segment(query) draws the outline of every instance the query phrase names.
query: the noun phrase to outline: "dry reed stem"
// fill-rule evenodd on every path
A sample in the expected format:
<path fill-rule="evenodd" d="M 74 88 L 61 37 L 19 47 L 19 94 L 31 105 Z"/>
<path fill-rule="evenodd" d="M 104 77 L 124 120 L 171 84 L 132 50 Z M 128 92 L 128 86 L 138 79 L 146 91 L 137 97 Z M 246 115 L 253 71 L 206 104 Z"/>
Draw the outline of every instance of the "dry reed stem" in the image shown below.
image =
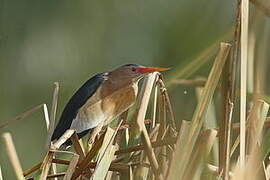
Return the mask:
<path fill-rule="evenodd" d="M 100 163 L 99 162 L 103 157 L 105 155 L 106 151 L 110 149 L 110 145 L 111 147 L 113 143 L 118 131 L 121 126 L 123 122 L 123 118 L 119 123 L 117 128 L 114 131 L 112 128 L 108 127 L 106 131 L 105 137 L 104 138 L 103 143 L 99 151 L 100 151 L 98 155 L 98 161 L 96 162 Z"/>
<path fill-rule="evenodd" d="M 237 75 L 236 77 L 238 51 L 239 33 L 239 28 L 240 26 L 238 22 L 240 9 L 237 5 L 237 13 L 234 38 L 234 44 L 230 53 L 229 58 L 226 63 L 224 68 L 223 73 L 221 88 L 221 116 L 219 124 L 220 124 L 219 131 L 219 142 L 218 140 L 219 148 L 219 152 L 218 150 L 219 156 L 219 173 L 223 180 L 228 180 L 229 177 L 227 169 L 229 168 L 230 161 L 230 157 L 228 151 L 230 151 L 230 143 L 229 143 L 231 136 L 229 132 L 231 131 L 231 118 L 232 112 L 231 106 L 235 101 L 235 90 Z"/>
<path fill-rule="evenodd" d="M 215 60 L 207 81 L 202 93 L 202 98 L 200 99 L 192 119 L 191 131 L 190 132 L 186 144 L 181 144 L 179 148 L 178 146 L 178 151 L 182 152 L 182 157 L 181 155 L 179 161 L 179 165 L 176 170 L 178 173 L 177 175 L 172 173 L 169 174 L 168 179 L 178 179 L 183 177 L 186 168 L 196 141 L 202 126 L 204 118 L 204 116 L 207 110 L 208 105 L 212 98 L 215 90 L 220 78 L 222 70 L 228 56 L 231 45 L 227 43 L 221 43 L 219 52 Z"/>
<path fill-rule="evenodd" d="M 24 176 L 27 176 L 37 170 L 41 167 L 42 163 L 39 163 L 35 165 L 29 169 L 25 170 L 23 173 Z"/>
<path fill-rule="evenodd" d="M 49 172 L 51 166 L 54 153 L 49 151 L 46 155 L 41 165 L 41 171 L 40 180 L 46 180 L 47 178 L 47 176 Z"/>
<path fill-rule="evenodd" d="M 55 124 L 55 120 L 57 108 L 58 100 L 59 88 L 59 84 L 58 82 L 54 82 L 54 89 L 52 103 L 50 117 L 50 121 L 48 129 L 47 140 L 46 148 L 47 147 L 51 146 L 50 145 L 51 139 L 51 137 L 53 133 Z"/>
<path fill-rule="evenodd" d="M 79 162 L 80 162 L 85 158 L 85 154 L 83 150 L 83 148 L 80 143 L 78 137 L 76 133 L 73 133 L 73 135 L 71 137 L 72 144 L 75 152 L 79 155 Z"/>
<path fill-rule="evenodd" d="M 181 127 L 177 137 L 176 146 L 177 147 L 178 147 L 182 144 L 186 144 L 186 141 L 188 137 L 191 125 L 191 121 L 182 120 Z M 169 164 L 168 170 L 166 174 L 166 178 L 164 178 L 169 180 L 169 175 L 171 175 L 179 164 L 178 165 L 178 161 L 180 157 L 182 152 L 178 151 L 174 151 L 172 155 L 172 158 Z"/>
<path fill-rule="evenodd" d="M 230 160 L 231 138 L 231 130 L 232 118 L 233 110 L 234 106 L 232 102 L 229 102 L 229 105 L 225 107 L 229 108 L 227 112 L 229 113 L 228 118 L 228 120 L 226 124 L 227 127 L 226 128 L 227 132 L 225 133 L 227 137 L 225 141 L 226 145 L 225 146 L 226 153 L 225 151 L 225 165 L 223 170 L 224 172 L 224 179 L 227 180 L 229 179 Z"/>
<path fill-rule="evenodd" d="M 50 123 L 48 112 L 48 109 L 46 104 L 43 104 L 43 108 L 44 116 L 45 121 L 47 130 L 48 131 Z"/>
<path fill-rule="evenodd" d="M 245 166 L 245 159 L 246 149 L 245 145 L 246 139 L 246 107 L 247 87 L 247 70 L 248 40 L 248 27 L 249 7 L 249 0 L 241 0 L 241 35 L 240 40 L 241 44 L 240 59 L 241 64 L 240 83 L 240 89 L 241 93 L 240 100 L 240 168 L 244 168 Z"/>
<path fill-rule="evenodd" d="M 264 102 L 259 100 L 254 105 L 249 115 L 247 122 L 247 130 L 248 134 L 247 138 L 248 146 L 248 154 L 247 162 L 244 169 L 240 167 L 236 167 L 235 170 L 235 175 L 234 179 L 262 179 L 263 173 L 263 169 L 262 164 L 263 160 L 263 156 L 260 151 L 260 146 L 261 142 L 263 125 L 266 118 L 267 113 L 269 109 L 269 105 Z"/>
<path fill-rule="evenodd" d="M 149 164 L 149 161 L 147 157 L 145 152 L 143 152 L 141 153 L 140 162 L 143 162 L 135 169 L 134 170 L 134 175 L 135 179 L 142 179 L 148 176 L 148 175 L 150 171 L 149 167 L 143 165 L 145 164 Z M 150 129 L 150 134 L 149 134 L 151 141 L 156 141 L 156 140 L 158 133 L 160 125 L 161 124 L 156 124 L 156 125 L 151 131 Z"/>
<path fill-rule="evenodd" d="M 204 165 L 203 161 L 204 162 L 208 156 L 211 150 L 214 143 L 215 138 L 216 140 L 217 131 L 213 129 L 208 129 L 202 133 L 201 134 L 199 138 L 198 138 L 192 153 L 193 154 L 191 158 L 183 179 L 184 180 L 194 179 L 195 175 L 200 177 L 201 172 L 202 173 L 199 167 Z"/>
<path fill-rule="evenodd" d="M 129 133 L 125 131 L 121 131 L 116 134 L 114 145 L 115 144 L 116 144 L 120 145 L 121 143 L 122 138 L 126 135 L 128 135 L 125 133 Z M 127 110 L 121 114 L 119 118 L 121 123 L 122 120 L 122 123 L 120 124 L 124 124 L 119 127 L 119 131 L 123 126 L 127 125 L 126 122 L 127 122 L 128 114 L 128 110 Z M 128 141 L 126 141 L 127 143 L 128 145 Z"/>
<path fill-rule="evenodd" d="M 267 113 L 269 106 L 268 104 L 261 100 L 257 100 L 254 105 L 247 119 L 246 126 L 247 129 L 253 128 L 253 130 L 254 131 L 256 131 L 258 125 L 261 127 L 259 128 L 261 128 L 266 125 L 270 122 L 269 120 L 266 120 L 266 114 L 263 116 L 264 121 L 260 122 L 264 124 L 262 124 L 253 125 L 253 127 L 251 127 L 253 122 L 251 121 L 255 121 L 257 124 L 258 116 L 260 115 L 264 112 Z M 238 136 L 235 141 L 231 149 L 230 155 L 231 157 L 240 143 L 240 137 Z M 252 132 L 250 132 L 249 138 L 248 142 L 250 143 L 254 138 L 257 139 L 259 138 L 257 136 L 256 138 L 256 133 Z M 240 129 L 240 124 L 235 124 L 233 127 L 233 129 Z M 252 143 L 252 147 L 254 143 L 255 142 Z M 249 151 L 250 149 L 251 145 L 250 147 L 249 145 Z M 260 111 L 261 111 L 263 112 L 259 112 Z M 257 120 L 252 120 L 255 119 Z M 252 131 L 252 130 L 248 130 L 251 131 Z M 261 129 L 260 130 L 261 132 Z"/>
<path fill-rule="evenodd" d="M 257 100 L 254 105 L 251 111 L 248 119 L 247 122 L 248 123 L 247 128 L 248 133 L 247 140 L 248 145 L 247 150 L 247 152 L 251 152 L 253 148 L 254 148 L 258 145 L 261 145 L 262 137 L 262 131 L 267 114 L 269 109 L 269 105 L 263 101 L 261 100 Z"/>
<path fill-rule="evenodd" d="M 161 77 L 158 82 L 159 82 L 161 89 L 162 87 L 162 91 L 161 95 L 163 93 L 165 96 L 165 101 L 168 108 L 170 119 L 172 126 L 172 127 L 175 131 L 176 128 L 175 119 L 172 107 L 168 93 L 164 83 Z"/>
<path fill-rule="evenodd" d="M 110 168 L 111 163 L 114 158 L 115 158 L 114 154 L 116 150 L 117 146 L 116 145 L 112 145 L 112 143 L 110 143 L 110 145 L 104 153 L 104 155 L 99 158 L 97 163 L 93 174 L 91 178 L 93 180 L 105 179 L 107 173 Z"/>
<path fill-rule="evenodd" d="M 96 141 L 95 142 L 93 145 L 93 146 L 90 150 L 86 155 L 86 156 L 83 161 L 79 163 L 78 167 L 73 174 L 72 178 L 70 179 L 74 180 L 86 169 L 93 158 L 98 152 L 98 151 L 102 145 L 105 134 L 101 134 L 103 135 Z"/>
<path fill-rule="evenodd" d="M 157 135 L 156 140 L 162 140 L 164 135 L 165 135 L 166 127 L 168 123 L 166 121 L 167 116 L 166 115 L 166 108 L 165 99 L 165 95 L 162 88 L 160 83 L 158 81 L 159 91 L 160 91 L 159 96 L 159 121 L 160 125 L 159 130 Z M 166 151 L 165 153 L 166 147 L 167 146 L 162 146 L 162 147 L 155 149 L 155 153 L 157 156 L 160 168 L 161 171 L 162 169 L 162 173 L 163 175 L 166 171 L 166 165 L 165 161 L 166 157 Z"/>
<path fill-rule="evenodd" d="M 129 168 L 130 165 L 129 165 L 122 163 L 114 163 L 114 162 L 110 164 L 109 170 L 112 171 L 123 172 L 127 172 Z M 31 168 L 27 170 L 23 173 L 24 176 L 28 176 L 29 175 L 40 168 L 42 164 L 43 163 L 39 163 L 37 164 Z M 65 165 L 69 165 L 70 163 L 71 162 L 67 160 L 57 159 L 52 159 L 52 163 Z M 96 167 L 97 163 L 95 162 L 90 162 L 87 167 L 94 169 Z M 47 178 L 49 176 L 48 174 Z"/>
<path fill-rule="evenodd" d="M 157 109 L 158 97 L 158 87 L 157 83 L 156 83 L 159 77 L 157 76 L 155 81 L 154 88 L 154 95 L 153 100 L 154 98 L 153 102 L 152 117 L 152 121 L 151 128 L 153 129 L 155 127 L 156 121 L 156 116 L 157 112 L 156 114 Z"/>
<path fill-rule="evenodd" d="M 34 107 L 29 110 L 26 111 L 19 115 L 15 117 L 15 119 L 10 120 L 7 122 L 0 125 L 0 129 L 5 128 L 11 124 L 16 122 L 16 121 L 24 119 L 26 117 L 32 113 L 43 107 L 44 104 L 39 104 L 41 105 L 38 105 Z"/>
<path fill-rule="evenodd" d="M 55 119 L 56 115 L 57 106 L 58 102 L 59 84 L 58 82 L 54 82 L 54 90 L 52 104 L 50 116 L 50 119 L 48 116 L 48 112 L 47 105 L 44 113 L 45 115 L 45 119 L 48 119 L 47 128 L 47 140 L 45 146 L 45 151 L 46 149 L 47 151 L 51 144 L 51 137 L 54 130 Z M 53 174 L 56 174 L 57 170 L 56 164 L 52 164 L 52 169 Z M 54 180 L 57 180 L 57 178 L 54 178 Z"/>
<path fill-rule="evenodd" d="M 67 129 L 69 130 L 66 130 L 64 134 L 54 143 L 52 144 L 51 149 L 55 149 L 55 150 L 60 148 L 60 146 L 66 142 L 75 132 L 75 130 L 71 129 Z"/>
<path fill-rule="evenodd" d="M 163 179 L 162 174 L 160 174 L 159 166 L 153 149 L 151 143 L 148 133 L 145 126 L 144 121 L 151 93 L 153 87 L 155 82 L 156 77 L 159 76 L 157 72 L 148 75 L 144 81 L 142 87 L 139 98 L 137 100 L 137 106 L 136 111 L 134 117 L 136 123 L 139 130 L 142 134 L 142 141 L 145 146 L 145 150 L 150 162 L 153 169 L 155 173 L 155 177 L 160 180 Z"/>
<path fill-rule="evenodd" d="M 69 164 L 68 168 L 64 177 L 63 180 L 70 180 L 74 171 L 75 171 L 78 161 L 79 163 L 79 158 L 80 156 L 76 154 L 74 154 Z"/>
<path fill-rule="evenodd" d="M 24 180 L 25 179 L 23 175 L 23 171 L 18 157 L 16 151 L 12 138 L 11 134 L 9 133 L 4 133 L 2 136 L 3 139 L 5 144 L 8 156 L 14 171 L 16 175 L 17 179 L 22 180 Z"/>

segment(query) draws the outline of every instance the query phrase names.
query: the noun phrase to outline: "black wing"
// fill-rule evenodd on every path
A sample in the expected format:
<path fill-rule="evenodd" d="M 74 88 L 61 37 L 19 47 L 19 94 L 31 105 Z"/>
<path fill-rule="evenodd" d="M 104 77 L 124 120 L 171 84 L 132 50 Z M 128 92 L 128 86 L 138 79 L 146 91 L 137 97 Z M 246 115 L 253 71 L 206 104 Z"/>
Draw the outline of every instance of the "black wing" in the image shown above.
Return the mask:
<path fill-rule="evenodd" d="M 65 107 L 63 111 L 59 121 L 54 131 L 51 139 L 52 141 L 57 139 L 61 137 L 67 129 L 69 129 L 71 125 L 73 120 L 77 115 L 78 111 L 95 92 L 104 80 L 105 78 L 105 73 L 101 73 L 94 76 L 84 83 L 76 92 L 71 98 Z"/>

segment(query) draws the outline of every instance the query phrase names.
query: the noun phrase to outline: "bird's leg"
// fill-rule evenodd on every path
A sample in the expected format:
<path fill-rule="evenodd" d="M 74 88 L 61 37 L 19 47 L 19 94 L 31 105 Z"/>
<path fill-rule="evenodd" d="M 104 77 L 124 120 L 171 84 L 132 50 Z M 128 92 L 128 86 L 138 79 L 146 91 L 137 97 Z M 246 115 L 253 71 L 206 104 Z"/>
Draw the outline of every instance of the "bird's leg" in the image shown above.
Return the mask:
<path fill-rule="evenodd" d="M 102 122 L 97 125 L 99 126 L 97 126 L 89 133 L 88 142 L 88 149 L 90 150 L 92 147 L 92 145 L 95 141 L 96 136 L 98 135 L 102 128 L 104 124 L 104 122 Z"/>

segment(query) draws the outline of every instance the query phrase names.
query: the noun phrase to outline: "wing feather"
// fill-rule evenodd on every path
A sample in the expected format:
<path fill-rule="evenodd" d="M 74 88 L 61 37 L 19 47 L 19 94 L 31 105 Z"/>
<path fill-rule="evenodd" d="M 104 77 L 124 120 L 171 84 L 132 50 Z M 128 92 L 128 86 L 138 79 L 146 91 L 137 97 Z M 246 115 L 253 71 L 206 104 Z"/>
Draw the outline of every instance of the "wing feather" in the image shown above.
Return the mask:
<path fill-rule="evenodd" d="M 61 136 L 66 130 L 70 128 L 71 125 L 73 120 L 77 115 L 79 109 L 85 104 L 88 99 L 92 97 L 92 95 L 96 92 L 98 88 L 105 79 L 106 74 L 105 73 L 101 73 L 94 76 L 84 83 L 76 92 L 71 98 L 66 105 L 63 111 L 59 121 L 54 131 L 51 139 L 52 141 L 61 137 Z"/>

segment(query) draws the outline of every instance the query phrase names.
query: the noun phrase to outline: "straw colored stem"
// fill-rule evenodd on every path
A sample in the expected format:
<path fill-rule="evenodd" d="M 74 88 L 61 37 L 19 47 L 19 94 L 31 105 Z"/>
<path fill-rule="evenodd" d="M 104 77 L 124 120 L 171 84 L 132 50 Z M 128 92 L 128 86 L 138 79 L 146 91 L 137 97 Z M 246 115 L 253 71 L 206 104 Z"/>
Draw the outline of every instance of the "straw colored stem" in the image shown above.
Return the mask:
<path fill-rule="evenodd" d="M 51 166 L 54 153 L 52 152 L 48 152 L 45 157 L 41 165 L 41 171 L 40 180 L 46 180 L 47 178 L 47 176 L 49 172 Z"/>
<path fill-rule="evenodd" d="M 71 179 L 75 180 L 87 167 L 91 161 L 98 152 L 98 150 L 102 145 L 104 137 L 105 134 L 103 134 L 94 144 L 92 148 L 90 150 L 86 155 L 86 156 L 83 161 L 79 163 L 78 167 L 73 174 L 72 178 Z"/>
<path fill-rule="evenodd" d="M 59 88 L 59 84 L 58 82 L 54 82 L 54 91 L 53 95 L 51 111 L 50 116 L 50 123 L 48 128 L 47 141 L 47 147 L 49 147 L 51 141 L 51 137 L 53 133 L 55 124 L 55 120 L 57 108 L 58 100 Z"/>
<path fill-rule="evenodd" d="M 208 156 L 212 148 L 214 141 L 216 138 L 217 131 L 212 129 L 208 129 L 202 133 L 201 134 L 197 141 L 194 150 L 193 148 L 192 158 L 190 159 L 188 167 L 183 179 L 184 180 L 194 179 L 195 173 L 197 177 L 202 172 L 198 172 L 200 168 L 198 167 L 201 166 Z"/>
<path fill-rule="evenodd" d="M 77 163 L 78 163 L 79 159 L 79 155 L 75 154 L 74 154 L 69 164 L 69 166 L 63 179 L 64 180 L 70 180 L 74 171 L 75 171 Z"/>
<path fill-rule="evenodd" d="M 56 177 L 61 177 L 65 176 L 66 173 L 56 173 L 58 174 L 49 175 L 48 174 L 47 179 L 58 178 Z"/>
<path fill-rule="evenodd" d="M 172 173 L 169 174 L 168 179 L 182 179 L 186 168 L 196 141 L 198 137 L 200 130 L 201 130 L 204 118 L 208 105 L 212 98 L 217 85 L 219 80 L 230 49 L 230 44 L 225 43 L 221 43 L 219 52 L 215 60 L 214 64 L 212 68 L 204 89 L 202 93 L 202 97 L 199 101 L 198 105 L 193 116 L 192 121 L 191 129 L 187 140 L 187 143 L 183 144 L 182 144 L 178 147 L 178 151 L 182 152 L 182 157 L 181 155 L 179 161 L 179 165 L 177 168 L 178 173 L 177 175 Z"/>
<path fill-rule="evenodd" d="M 18 157 L 16 151 L 12 138 L 11 134 L 9 133 L 4 133 L 2 136 L 4 140 L 8 156 L 11 163 L 14 171 L 16 175 L 17 179 L 22 180 L 24 180 L 25 179 L 23 175 L 23 171 Z"/>
<path fill-rule="evenodd" d="M 55 143 L 54 142 L 51 148 L 54 149 L 59 149 L 61 145 L 65 143 L 75 132 L 75 130 L 71 129 L 70 129 L 66 130 L 66 131 Z"/>
<path fill-rule="evenodd" d="M 85 156 L 83 149 L 83 148 L 79 142 L 79 141 L 78 137 L 76 133 L 74 133 L 71 137 L 71 142 L 72 140 L 73 147 L 75 151 L 79 156 L 79 162 L 81 162 Z"/>
<path fill-rule="evenodd" d="M 231 143 L 231 127 L 232 121 L 233 107 L 234 107 L 233 103 L 229 102 L 228 107 L 227 105 L 228 111 L 227 110 L 228 114 L 228 122 L 226 124 L 226 128 L 227 132 L 226 135 L 227 137 L 225 143 L 226 143 L 225 150 L 226 150 L 225 154 L 225 158 L 224 175 L 224 179 L 227 180 L 229 179 L 230 160 L 230 153 L 231 147 L 230 149 Z"/>
<path fill-rule="evenodd" d="M 168 93 L 164 83 L 160 77 L 159 82 L 161 87 L 163 91 L 165 97 L 165 101 L 168 108 L 171 122 L 173 130 L 174 129 L 176 129 L 175 119 L 172 107 Z"/>
<path fill-rule="evenodd" d="M 176 143 L 176 147 L 179 147 L 181 144 L 185 144 L 190 131 L 191 123 L 190 121 L 182 120 L 181 126 L 177 139 Z M 169 164 L 169 166 L 168 170 L 166 174 L 166 178 L 164 179 L 168 179 L 168 176 L 171 175 L 178 165 L 178 160 L 181 155 L 182 152 L 178 151 L 174 151 L 172 155 L 172 158 Z"/>
<path fill-rule="evenodd" d="M 240 168 L 244 168 L 245 166 L 245 159 L 246 149 L 245 145 L 246 139 L 246 105 L 247 85 L 247 58 L 248 51 L 247 53 L 248 47 L 248 28 L 249 4 L 249 0 L 242 0 L 241 3 L 241 42 L 240 61 L 241 66 L 240 85 L 240 89 L 241 93 L 240 100 Z"/>
<path fill-rule="evenodd" d="M 155 177 L 158 179 L 163 179 L 162 174 L 161 176 L 158 163 L 154 152 L 152 146 L 149 136 L 144 123 L 146 112 L 148 106 L 151 93 L 153 87 L 158 74 L 156 71 L 155 73 L 149 74 L 146 78 L 142 86 L 142 89 L 139 97 L 137 102 L 138 104 L 134 118 L 137 126 L 139 130 L 142 134 L 142 141 L 145 146 L 145 150 L 151 165 L 153 168 L 154 173 L 155 171 Z"/>

